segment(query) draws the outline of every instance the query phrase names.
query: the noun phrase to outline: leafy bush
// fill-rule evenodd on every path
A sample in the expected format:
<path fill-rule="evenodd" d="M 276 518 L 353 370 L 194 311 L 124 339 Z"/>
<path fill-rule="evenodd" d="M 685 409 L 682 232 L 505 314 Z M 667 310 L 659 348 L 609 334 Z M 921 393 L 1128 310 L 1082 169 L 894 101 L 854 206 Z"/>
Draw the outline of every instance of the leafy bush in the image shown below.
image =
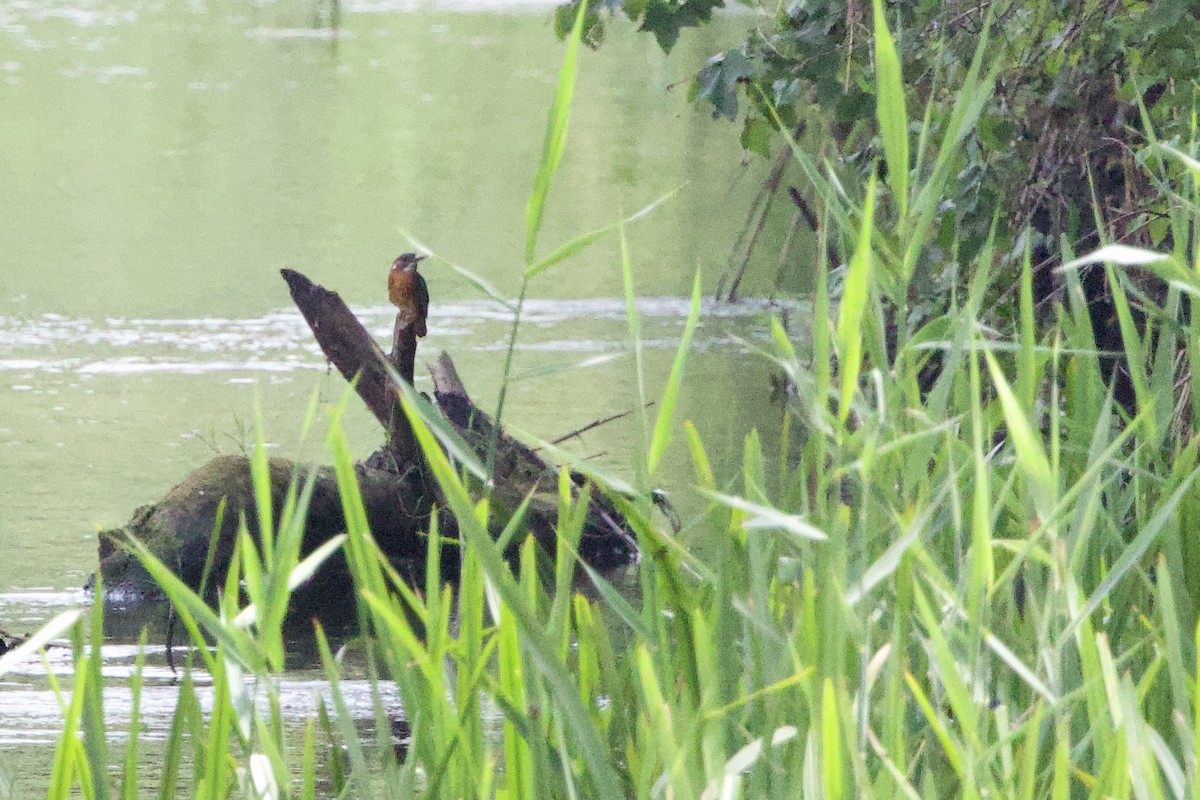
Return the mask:
<path fill-rule="evenodd" d="M 951 126 L 976 54 L 987 40 L 983 73 L 990 92 L 973 127 L 957 148 L 951 168 L 957 180 L 948 184 L 921 268 L 934 278 L 951 259 L 975 256 L 997 217 L 996 246 L 1015 265 L 1025 245 L 1031 245 L 1036 265 L 1057 255 L 1060 236 L 1086 247 L 1097 243 L 1097 218 L 1105 220 L 1105 238 L 1156 245 L 1169 235 L 1169 200 L 1147 176 L 1139 162 L 1149 158 L 1159 179 L 1164 165 L 1140 149 L 1156 137 L 1180 144 L 1193 139 L 1194 66 L 1200 53 L 1200 8 L 1183 0 L 1015 0 L 981 3 L 971 0 L 912 0 L 884 4 L 841 0 L 797 0 L 779 5 L 777 13 L 749 2 L 761 20 L 744 41 L 717 54 L 697 69 L 691 96 L 711 107 L 715 116 L 742 120 L 742 147 L 765 157 L 779 147 L 781 131 L 805 131 L 804 146 L 820 164 L 826 160 L 844 185 L 860 185 L 878 168 L 895 189 L 924 181 L 936 164 L 919 156 L 902 166 L 887 158 L 886 171 L 879 163 L 886 142 L 876 114 L 879 64 L 873 41 L 883 13 L 893 32 L 905 100 L 921 124 L 912 128 L 921 139 L 936 138 Z M 682 29 L 711 19 L 713 0 L 604 0 L 588 9 L 588 39 L 598 45 L 611 15 L 625 14 L 669 50 Z M 559 10 L 560 30 L 580 3 L 576 0 Z M 1054 286 L 1047 273 L 1034 286 L 1043 296 Z M 936 295 L 946 284 L 928 280 L 925 294 Z"/>

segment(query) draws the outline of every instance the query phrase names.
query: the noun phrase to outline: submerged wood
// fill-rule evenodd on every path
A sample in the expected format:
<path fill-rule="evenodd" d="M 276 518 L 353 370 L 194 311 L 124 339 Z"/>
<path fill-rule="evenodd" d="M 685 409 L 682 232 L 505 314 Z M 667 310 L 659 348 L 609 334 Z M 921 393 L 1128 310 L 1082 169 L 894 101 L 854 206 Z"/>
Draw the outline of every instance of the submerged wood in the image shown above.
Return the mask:
<path fill-rule="evenodd" d="M 339 296 L 293 270 L 283 270 L 283 277 L 324 354 L 355 387 L 356 392 L 387 433 L 387 444 L 355 469 L 373 535 L 384 553 L 404 576 L 415 582 L 423 580 L 429 521 L 433 510 L 444 505 L 400 403 L 397 379 L 411 382 L 415 362 L 416 338 L 412 320 L 398 313 L 391 354 L 385 354 Z M 199 588 L 210 541 L 214 541 L 214 571 L 208 586 L 222 585 L 242 517 L 257 538 L 257 520 L 248 459 L 224 455 L 199 468 L 155 504 L 139 508 L 125 526 L 100 533 L 100 571 L 107 600 L 131 604 L 158 595 L 157 587 L 129 550 L 128 536 L 142 542 L 192 588 Z M 559 471 L 532 449 L 503 433 L 472 401 L 448 354 L 443 354 L 431 368 L 437 407 L 482 462 L 495 442 L 491 527 L 496 536 L 525 498 L 530 498 L 524 526 L 550 554 L 556 545 Z M 591 491 L 579 551 L 582 561 L 601 571 L 625 566 L 638 558 L 635 535 L 609 498 Z M 317 468 L 302 548 L 305 554 L 345 529 L 336 479 L 331 468 Z M 352 599 L 345 562 L 337 556 L 296 594 L 294 610 L 320 614 L 329 603 Z M 312 468 L 274 457 L 270 461 L 271 498 L 277 513 L 293 477 L 302 481 Z M 452 541 L 443 548 L 443 574 L 454 579 L 458 564 L 457 545 Z M 451 514 L 439 514 L 441 535 L 453 539 L 458 533 Z M 587 490 L 585 479 L 571 475 L 571 491 L 577 499 Z M 218 507 L 225 500 L 224 518 L 217 529 Z M 507 552 L 514 559 L 520 538 Z"/>

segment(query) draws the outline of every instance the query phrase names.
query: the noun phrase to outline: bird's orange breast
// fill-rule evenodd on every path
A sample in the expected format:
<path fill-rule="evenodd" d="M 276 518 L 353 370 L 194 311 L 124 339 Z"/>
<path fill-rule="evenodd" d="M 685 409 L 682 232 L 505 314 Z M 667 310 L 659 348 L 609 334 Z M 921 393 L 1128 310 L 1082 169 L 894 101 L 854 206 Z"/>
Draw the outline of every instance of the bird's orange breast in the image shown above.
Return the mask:
<path fill-rule="evenodd" d="M 415 273 L 408 273 L 401 270 L 392 269 L 389 274 L 388 286 L 390 302 L 399 307 L 411 307 L 413 301 L 414 277 Z"/>

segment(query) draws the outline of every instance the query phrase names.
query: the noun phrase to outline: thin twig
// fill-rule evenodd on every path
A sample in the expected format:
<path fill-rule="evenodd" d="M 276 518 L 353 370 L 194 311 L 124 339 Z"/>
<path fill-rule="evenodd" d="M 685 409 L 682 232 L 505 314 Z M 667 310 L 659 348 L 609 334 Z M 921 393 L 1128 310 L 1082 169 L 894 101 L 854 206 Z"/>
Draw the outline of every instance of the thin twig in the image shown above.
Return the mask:
<path fill-rule="evenodd" d="M 556 445 L 596 428 L 608 423 L 629 416 L 634 412 L 630 409 L 590 423 L 585 426 L 570 432 L 551 441 L 551 444 Z M 654 405 L 654 401 L 649 401 L 644 404 L 643 408 L 648 408 Z"/>

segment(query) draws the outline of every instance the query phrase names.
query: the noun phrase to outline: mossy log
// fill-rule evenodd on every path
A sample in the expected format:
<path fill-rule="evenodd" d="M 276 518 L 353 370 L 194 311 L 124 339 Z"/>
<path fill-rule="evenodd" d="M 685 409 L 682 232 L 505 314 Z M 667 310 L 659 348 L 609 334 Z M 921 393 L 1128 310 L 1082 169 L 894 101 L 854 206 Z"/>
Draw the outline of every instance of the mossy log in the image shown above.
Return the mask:
<path fill-rule="evenodd" d="M 209 579 L 209 587 L 221 586 L 242 518 L 257 538 L 259 528 L 248 459 L 240 456 L 218 456 L 196 470 L 155 504 L 139 507 L 125 526 L 101 532 L 99 539 L 100 570 L 105 598 L 117 604 L 135 603 L 160 596 L 156 584 L 129 549 L 128 537 L 136 538 L 192 588 L 199 589 L 210 543 L 213 548 L 214 575 Z M 412 510 L 411 485 L 401 475 L 359 464 L 355 471 L 371 529 L 380 547 L 403 575 L 415 576 L 423 566 L 427 517 Z M 276 520 L 293 477 L 302 484 L 311 469 L 317 470 L 308 512 L 302 550 L 305 554 L 346 529 L 334 471 L 327 467 L 304 467 L 282 458 L 269 459 L 269 472 L 274 516 Z M 343 597 L 349 581 L 343 559 L 335 556 L 296 597 L 299 606 L 320 605 L 322 598 Z M 216 523 L 221 502 L 225 501 L 219 529 Z"/>
<path fill-rule="evenodd" d="M 411 382 L 416 343 L 409 321 L 398 318 L 390 357 L 381 350 L 337 294 L 318 286 L 299 273 L 285 269 L 283 276 L 325 355 L 353 383 L 358 394 L 389 435 L 385 446 L 355 469 L 374 539 L 400 573 L 416 583 L 422 581 L 431 511 L 443 504 L 400 405 L 396 378 Z M 221 456 L 200 467 L 156 503 L 139 508 L 125 526 L 100 533 L 100 574 L 107 600 L 130 605 L 157 596 L 157 587 L 129 549 L 128 537 L 138 540 L 193 588 L 199 588 L 210 545 L 214 548 L 214 570 L 208 586 L 222 586 L 241 519 L 259 537 L 249 463 L 245 457 Z M 529 496 L 525 526 L 549 554 L 555 551 L 559 471 L 528 447 L 495 429 L 493 421 L 473 404 L 449 356 L 443 353 L 432 369 L 437 407 L 483 462 L 495 442 L 492 529 L 498 535 L 522 501 Z M 277 512 L 293 479 L 303 482 L 312 468 L 317 471 L 302 548 L 305 554 L 345 529 L 341 502 L 332 468 L 299 466 L 285 459 L 269 459 L 272 500 Z M 633 532 L 614 505 L 599 492 L 592 492 L 579 548 L 581 559 L 598 570 L 612 570 L 637 560 L 638 552 Z M 321 614 L 329 603 L 351 597 L 345 562 L 334 557 L 296 595 L 293 610 Z M 458 534 L 451 514 L 439 514 L 441 535 L 452 540 L 443 550 L 443 574 L 453 579 L 459 560 L 453 538 Z M 572 490 L 579 498 L 587 483 L 580 475 L 572 475 Z M 214 541 L 213 534 L 222 498 L 225 512 Z M 517 542 L 510 548 L 509 557 L 515 557 Z"/>

